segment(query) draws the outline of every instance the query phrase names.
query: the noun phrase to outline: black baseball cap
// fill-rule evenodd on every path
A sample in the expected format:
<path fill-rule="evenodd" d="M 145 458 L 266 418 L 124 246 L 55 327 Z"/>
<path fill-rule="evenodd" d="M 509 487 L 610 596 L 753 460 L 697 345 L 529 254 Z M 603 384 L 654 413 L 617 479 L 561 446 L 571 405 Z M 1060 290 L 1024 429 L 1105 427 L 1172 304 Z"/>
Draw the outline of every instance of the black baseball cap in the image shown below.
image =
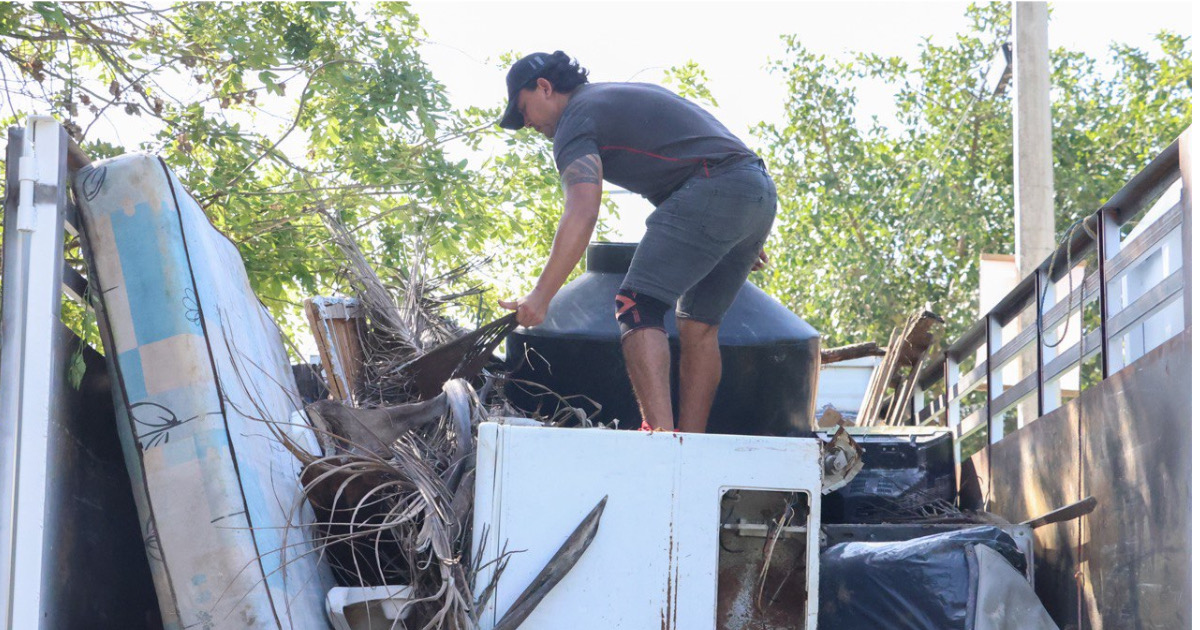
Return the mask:
<path fill-rule="evenodd" d="M 509 100 L 507 107 L 499 123 L 501 128 L 512 130 L 519 130 L 525 126 L 524 118 L 518 108 L 518 92 L 534 80 L 541 77 L 553 56 L 549 53 L 537 52 L 526 56 L 514 63 L 507 75 L 506 82 Z"/>

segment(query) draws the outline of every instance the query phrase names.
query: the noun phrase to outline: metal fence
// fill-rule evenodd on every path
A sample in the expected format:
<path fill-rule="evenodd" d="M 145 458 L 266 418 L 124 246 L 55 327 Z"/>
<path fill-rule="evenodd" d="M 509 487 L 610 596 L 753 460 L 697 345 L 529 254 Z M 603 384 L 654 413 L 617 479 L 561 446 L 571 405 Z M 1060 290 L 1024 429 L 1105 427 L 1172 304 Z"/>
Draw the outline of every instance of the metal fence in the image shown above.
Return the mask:
<path fill-rule="evenodd" d="M 1181 177 L 1181 143 L 1185 170 L 1189 165 L 1186 142 L 1190 129 L 1174 142 L 1105 203 L 1103 207 L 1071 227 L 1056 250 L 921 372 L 911 411 L 917 424 L 937 424 L 955 428 L 958 461 L 1051 410 L 1120 369 L 1190 325 L 1190 176 Z"/>

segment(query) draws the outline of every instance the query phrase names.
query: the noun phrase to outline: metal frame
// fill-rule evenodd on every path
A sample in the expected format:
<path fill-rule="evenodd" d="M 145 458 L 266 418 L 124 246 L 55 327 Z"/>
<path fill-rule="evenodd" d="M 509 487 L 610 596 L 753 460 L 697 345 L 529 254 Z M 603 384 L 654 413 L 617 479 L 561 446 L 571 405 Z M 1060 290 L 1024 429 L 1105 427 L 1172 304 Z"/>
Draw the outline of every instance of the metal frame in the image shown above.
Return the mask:
<path fill-rule="evenodd" d="M 1062 404 L 1057 379 L 1069 370 L 1100 351 L 1103 379 L 1123 367 L 1113 346 L 1127 332 L 1178 298 L 1190 295 L 1190 279 L 1187 264 L 1190 259 L 1190 178 L 1185 177 L 1183 198 L 1137 236 L 1121 244 L 1119 230 L 1181 178 L 1181 142 L 1177 139 L 1092 215 L 1037 268 L 945 350 L 940 361 L 931 362 L 922 371 L 916 384 L 927 392 L 940 381 L 945 383 L 944 394 L 924 397 L 923 404 L 913 404 L 917 424 L 942 424 L 956 429 L 956 457 L 960 456 L 961 438 L 981 425 L 987 427 L 988 445 L 1005 438 L 1003 422 L 995 418 L 1032 393 L 1036 398 L 1039 417 Z M 1183 268 L 1168 274 L 1125 307 L 1112 303 L 1110 286 L 1169 242 L 1177 228 L 1182 229 Z M 1100 302 L 1100 325 L 1069 347 L 1046 351 L 1046 330 L 1052 330 L 1077 312 L 1082 329 L 1084 308 L 1094 299 Z M 1097 253 L 1097 268 L 1060 300 L 1052 285 L 1072 271 L 1067 264 L 1093 251 Z M 1035 370 L 1005 390 L 1000 373 L 1004 365 L 1022 353 L 1030 343 L 1037 345 Z M 1031 304 L 1036 304 L 1034 322 L 1004 344 L 1000 330 Z M 983 408 L 963 417 L 961 406 L 963 398 L 982 384 L 987 394 Z M 971 372 L 961 373 L 959 362 L 981 348 L 986 352 Z M 1191 325 L 1190 305 L 1184 304 L 1184 328 Z"/>
<path fill-rule="evenodd" d="M 39 628 L 42 620 L 42 588 L 47 562 L 44 539 L 49 437 L 52 403 L 63 382 L 65 366 L 56 363 L 58 338 L 54 329 L 60 315 L 63 286 L 63 249 L 68 187 L 68 136 L 52 117 L 32 116 L 24 129 L 10 129 L 8 153 L 9 187 L 13 185 L 12 171 L 17 171 L 19 195 L 9 195 L 5 205 L 3 321 L 0 330 L 0 540 L 0 610 L 7 628 Z"/>

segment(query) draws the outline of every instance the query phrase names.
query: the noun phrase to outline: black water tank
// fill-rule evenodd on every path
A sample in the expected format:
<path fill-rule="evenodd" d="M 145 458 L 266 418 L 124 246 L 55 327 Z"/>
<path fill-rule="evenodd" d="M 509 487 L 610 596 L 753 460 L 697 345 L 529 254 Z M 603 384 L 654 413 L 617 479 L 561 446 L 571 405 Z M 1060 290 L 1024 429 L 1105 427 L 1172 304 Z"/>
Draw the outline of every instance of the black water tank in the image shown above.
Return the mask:
<path fill-rule="evenodd" d="M 563 396 L 585 396 L 602 406 L 598 420 L 618 419 L 622 428 L 637 428 L 642 420 L 626 372 L 620 345 L 620 333 L 614 314 L 614 298 L 635 251 L 636 243 L 593 243 L 588 247 L 586 272 L 564 287 L 551 302 L 544 323 L 534 328 L 519 328 L 508 337 L 506 362 L 514 380 L 526 380 L 543 385 Z M 708 433 L 793 436 L 809 432 L 813 416 L 820 363 L 820 333 L 764 292 L 746 281 L 724 319 L 719 334 L 724 371 L 708 424 Z M 553 409 L 553 401 L 529 387 L 511 382 L 506 392 L 513 403 L 527 411 L 540 407 L 543 414 Z M 678 411 L 678 333 L 672 308 L 665 322 L 671 344 L 673 408 Z M 590 412 L 596 408 L 577 397 L 572 402 Z"/>

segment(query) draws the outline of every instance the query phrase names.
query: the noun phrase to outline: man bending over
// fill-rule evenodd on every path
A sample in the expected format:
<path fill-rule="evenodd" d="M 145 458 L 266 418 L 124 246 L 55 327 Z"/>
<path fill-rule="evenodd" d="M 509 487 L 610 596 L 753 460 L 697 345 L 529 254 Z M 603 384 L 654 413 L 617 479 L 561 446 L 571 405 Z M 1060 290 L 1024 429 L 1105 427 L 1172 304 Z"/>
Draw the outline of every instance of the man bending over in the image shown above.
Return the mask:
<path fill-rule="evenodd" d="M 502 307 L 517 311 L 517 321 L 528 328 L 542 323 L 550 302 L 584 254 L 597 222 L 603 179 L 643 196 L 656 206 L 614 302 L 625 360 L 646 428 L 669 430 L 674 428 L 669 381 L 670 351 L 663 323 L 667 309 L 674 304 L 681 339 L 679 431 L 703 433 L 722 371 L 717 328 L 749 273 L 768 262 L 763 247 L 776 213 L 776 189 L 760 158 L 705 110 L 661 87 L 642 83 L 588 83 L 587 72 L 561 51 L 531 54 L 516 62 L 507 74 L 508 104 L 499 126 L 513 130 L 529 126 L 553 140 L 553 151 L 565 193 L 565 205 L 548 260 L 532 292 L 516 300 L 499 302 Z"/>

